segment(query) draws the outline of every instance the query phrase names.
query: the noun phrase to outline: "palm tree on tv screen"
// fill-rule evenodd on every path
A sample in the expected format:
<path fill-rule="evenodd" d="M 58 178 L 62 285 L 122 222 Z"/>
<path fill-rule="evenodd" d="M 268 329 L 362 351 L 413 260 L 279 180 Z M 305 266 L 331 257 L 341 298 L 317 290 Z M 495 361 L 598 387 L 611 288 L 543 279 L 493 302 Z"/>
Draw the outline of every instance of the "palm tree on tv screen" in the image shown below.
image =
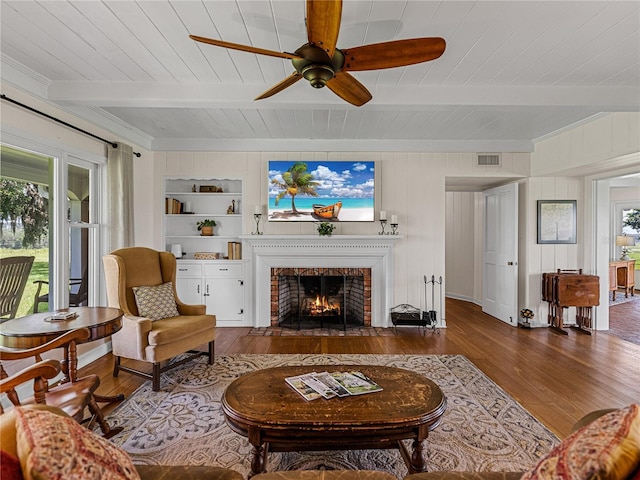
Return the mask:
<path fill-rule="evenodd" d="M 295 162 L 289 169 L 282 174 L 282 181 L 275 179 L 272 180 L 272 184 L 276 185 L 283 190 L 275 197 L 275 205 L 277 206 L 280 200 L 286 196 L 287 194 L 291 196 L 292 208 L 292 213 L 298 213 L 295 204 L 295 196 L 301 193 L 312 196 L 317 197 L 318 195 L 315 189 L 320 183 L 313 180 L 313 175 L 307 171 L 307 164 L 303 162 Z"/>

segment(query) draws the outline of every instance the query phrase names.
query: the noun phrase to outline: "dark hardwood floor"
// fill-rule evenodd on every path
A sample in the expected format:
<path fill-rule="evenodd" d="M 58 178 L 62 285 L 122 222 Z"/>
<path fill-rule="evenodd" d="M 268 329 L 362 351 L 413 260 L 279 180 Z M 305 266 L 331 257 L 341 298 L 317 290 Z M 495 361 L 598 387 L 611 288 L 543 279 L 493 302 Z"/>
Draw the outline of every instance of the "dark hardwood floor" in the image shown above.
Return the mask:
<path fill-rule="evenodd" d="M 568 336 L 560 335 L 546 328 L 524 329 L 511 327 L 483 313 L 477 305 L 457 300 L 447 299 L 447 327 L 438 336 L 429 331 L 425 337 L 412 328 L 400 329 L 397 335 L 369 337 L 281 337 L 247 335 L 249 328 L 221 328 L 217 329 L 216 354 L 252 353 L 257 354 L 325 353 L 400 354 L 463 354 L 549 428 L 562 438 L 568 434 L 574 422 L 587 412 L 601 408 L 617 407 L 640 402 L 640 346 L 611 335 L 595 332 L 591 336 L 572 331 Z M 109 354 L 82 369 L 80 373 L 93 372 L 101 376 L 101 385 L 98 392 L 104 394 L 123 393 L 127 396 L 143 383 L 143 379 L 123 372 L 115 380 L 111 374 L 113 357 Z"/>

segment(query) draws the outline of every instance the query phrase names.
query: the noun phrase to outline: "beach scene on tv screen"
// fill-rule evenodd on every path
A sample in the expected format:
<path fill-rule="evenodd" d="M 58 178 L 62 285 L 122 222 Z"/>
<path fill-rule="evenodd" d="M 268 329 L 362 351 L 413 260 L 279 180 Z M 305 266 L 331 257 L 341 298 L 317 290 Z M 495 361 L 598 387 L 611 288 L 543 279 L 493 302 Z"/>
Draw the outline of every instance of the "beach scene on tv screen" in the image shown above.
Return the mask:
<path fill-rule="evenodd" d="M 359 161 L 285 161 L 271 160 L 269 164 L 268 220 L 273 221 L 310 221 L 319 222 L 328 221 L 332 222 L 343 221 L 374 221 L 374 162 Z"/>

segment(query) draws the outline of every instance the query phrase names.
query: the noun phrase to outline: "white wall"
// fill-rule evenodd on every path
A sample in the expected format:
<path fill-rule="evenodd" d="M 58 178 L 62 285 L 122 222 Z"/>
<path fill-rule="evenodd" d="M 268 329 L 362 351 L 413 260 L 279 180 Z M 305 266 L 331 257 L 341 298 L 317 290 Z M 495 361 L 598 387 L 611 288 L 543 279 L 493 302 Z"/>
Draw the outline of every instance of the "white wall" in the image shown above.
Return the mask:
<path fill-rule="evenodd" d="M 476 278 L 474 274 L 476 270 L 476 237 L 479 241 L 483 235 L 476 236 L 476 192 L 446 192 L 446 223 L 445 236 L 446 240 L 445 255 L 445 277 L 447 281 L 446 295 L 450 297 L 480 303 L 481 299 L 477 295 L 475 282 Z"/>
<path fill-rule="evenodd" d="M 596 237 L 594 182 L 599 176 L 637 172 L 640 147 L 640 113 L 611 114 L 537 142 L 532 157 L 525 153 L 502 153 L 503 167 L 475 167 L 473 153 L 297 152 L 149 152 L 135 145 L 134 150 L 142 152 L 142 158 L 136 158 L 134 167 L 136 244 L 161 249 L 162 204 L 162 175 L 225 176 L 243 178 L 245 189 L 244 200 L 247 205 L 266 204 L 267 161 L 271 159 L 348 160 L 373 160 L 379 163 L 379 194 L 375 208 L 398 214 L 402 239 L 396 247 L 396 303 L 420 304 L 424 296 L 423 275 L 443 275 L 445 292 L 449 275 L 453 281 L 465 274 L 471 276 L 467 262 L 445 272 L 445 241 L 463 242 L 446 234 L 457 227 L 448 224 L 445 177 L 497 176 L 531 178 L 521 181 L 520 227 L 520 303 L 537 311 L 536 322 L 546 325 L 546 314 L 539 295 L 540 276 L 543 271 L 579 267 L 605 278 L 609 254 L 596 256 L 596 244 L 609 241 L 608 234 Z M 1 128 L 58 148 L 106 156 L 104 144 L 7 103 L 2 103 Z M 537 246 L 535 201 L 541 199 L 574 198 L 578 199 L 579 221 L 578 244 L 574 246 Z M 2 85 L 4 94 L 106 138 L 120 139 L 91 124 L 7 85 Z M 265 224 L 266 234 L 315 234 L 312 224 Z M 477 241 L 474 249 L 473 294 L 466 282 L 458 287 L 463 295 L 478 299 L 479 272 Z M 341 224 L 336 233 L 377 234 L 378 224 Z M 474 208 L 473 220 L 476 239 L 478 235 L 479 202 L 476 194 L 474 205 L 465 200 L 465 208 Z M 255 224 L 249 214 L 244 220 L 245 233 L 249 233 Z"/>
<path fill-rule="evenodd" d="M 591 172 L 615 168 L 616 160 L 640 151 L 640 112 L 623 112 L 610 114 L 537 142 L 534 145 L 534 151 L 532 155 L 531 176 L 566 175 L 574 175 L 583 176 Z"/>
<path fill-rule="evenodd" d="M 600 279 L 600 299 L 607 299 L 608 269 L 610 236 L 609 227 L 609 215 L 610 209 L 608 185 L 598 185 L 598 180 L 640 171 L 640 112 L 610 114 L 538 142 L 534 146 L 531 169 L 531 177 L 525 181 L 527 185 L 525 199 L 527 237 L 522 254 L 526 256 L 528 285 L 521 300 L 538 312 L 534 324 L 540 326 L 546 325 L 547 306 L 540 302 L 540 283 L 542 273 L 563 269 L 583 268 L 584 273 L 598 275 Z M 578 243 L 574 245 L 537 245 L 535 233 L 536 224 L 535 207 L 538 199 L 576 199 L 578 203 Z M 603 300 L 595 311 L 596 329 L 608 329 L 608 302 Z"/>
<path fill-rule="evenodd" d="M 367 160 L 377 162 L 377 185 L 376 210 L 386 210 L 388 215 L 397 214 L 399 221 L 399 234 L 404 237 L 395 246 L 395 304 L 407 303 L 416 306 L 424 305 L 424 275 L 444 278 L 443 294 L 446 290 L 447 274 L 445 270 L 445 242 L 446 222 L 445 177 L 460 176 L 525 177 L 529 170 L 529 154 L 502 153 L 502 167 L 475 167 L 475 155 L 468 153 L 305 152 L 154 152 L 153 175 L 147 170 L 135 183 L 148 194 L 142 200 L 146 217 L 151 220 L 152 229 L 136 231 L 136 243 L 162 249 L 161 232 L 163 205 L 162 180 L 164 176 L 179 176 L 202 178 L 238 178 L 243 180 L 243 200 L 249 211 L 243 221 L 245 234 L 251 232 L 255 226 L 252 215 L 254 205 L 267 203 L 267 163 L 269 159 L 288 160 Z M 264 234 L 316 234 L 314 224 L 273 222 L 264 224 Z M 377 234 L 380 228 L 378 222 L 368 223 L 339 223 L 334 234 Z M 463 275 L 472 275 L 465 262 L 460 262 L 460 269 L 464 270 Z M 451 275 L 459 276 L 457 271 Z"/>

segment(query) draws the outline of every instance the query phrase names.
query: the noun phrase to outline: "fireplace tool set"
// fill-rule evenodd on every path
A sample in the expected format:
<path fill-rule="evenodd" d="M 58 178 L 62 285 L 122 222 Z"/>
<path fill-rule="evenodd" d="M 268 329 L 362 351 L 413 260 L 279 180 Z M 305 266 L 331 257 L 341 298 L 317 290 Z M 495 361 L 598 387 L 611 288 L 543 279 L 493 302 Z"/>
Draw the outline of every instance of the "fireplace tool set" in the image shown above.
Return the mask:
<path fill-rule="evenodd" d="M 427 325 L 436 333 L 440 333 L 439 327 L 437 329 L 438 319 L 438 314 L 435 308 L 435 285 L 438 284 L 439 286 L 440 311 L 442 312 L 442 276 L 440 276 L 438 281 L 436 282 L 434 274 L 431 276 L 431 280 L 427 282 L 427 275 L 424 276 L 425 292 L 425 310 L 427 307 L 427 285 L 431 283 L 431 293 L 432 303 L 431 301 L 432 310 L 422 311 L 423 318 L 427 321 Z"/>
<path fill-rule="evenodd" d="M 425 335 L 427 328 L 431 328 L 433 332 L 439 334 L 441 330 L 437 327 L 438 321 L 438 314 L 435 308 L 435 286 L 437 283 L 440 287 L 440 310 L 442 310 L 442 276 L 437 282 L 433 274 L 431 280 L 427 282 L 427 275 L 424 276 L 425 290 L 425 310 L 421 311 L 420 309 L 408 304 L 401 304 L 391 309 L 391 319 L 397 334 L 397 325 L 423 327 L 423 335 Z M 428 306 L 427 295 L 427 289 L 429 284 L 431 284 L 432 295 L 431 310 L 427 310 Z"/>

